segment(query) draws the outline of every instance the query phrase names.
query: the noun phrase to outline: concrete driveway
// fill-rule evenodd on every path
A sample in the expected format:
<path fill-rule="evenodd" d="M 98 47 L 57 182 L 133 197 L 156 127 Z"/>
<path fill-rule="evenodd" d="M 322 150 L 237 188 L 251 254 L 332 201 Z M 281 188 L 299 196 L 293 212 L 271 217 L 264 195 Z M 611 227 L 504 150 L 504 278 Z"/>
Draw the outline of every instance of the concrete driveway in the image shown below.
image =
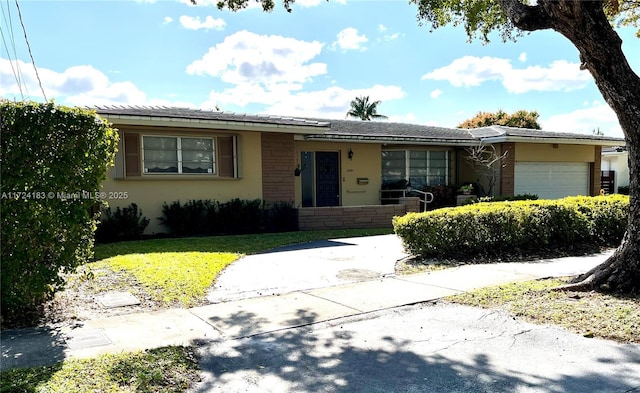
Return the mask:
<path fill-rule="evenodd" d="M 225 269 L 208 295 L 207 299 L 214 303 L 251 297 L 278 294 L 301 290 L 324 287 L 373 279 L 383 276 L 393 274 L 396 261 L 407 256 L 398 237 L 393 234 L 367 237 L 346 238 L 312 242 L 277 248 L 261 254 L 245 256 Z"/>

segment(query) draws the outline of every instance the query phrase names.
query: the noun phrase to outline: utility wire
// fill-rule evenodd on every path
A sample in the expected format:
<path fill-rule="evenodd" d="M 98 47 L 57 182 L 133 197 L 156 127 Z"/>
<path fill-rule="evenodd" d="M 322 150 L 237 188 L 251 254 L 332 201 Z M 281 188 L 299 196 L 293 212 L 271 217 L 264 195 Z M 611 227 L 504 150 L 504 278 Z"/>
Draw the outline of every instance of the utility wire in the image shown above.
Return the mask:
<path fill-rule="evenodd" d="M 43 95 L 45 101 L 47 101 L 46 95 L 43 88 L 42 84 L 32 53 L 23 21 L 20 8 L 18 2 L 18 0 L 15 0 L 16 7 L 18 11 L 19 20 L 22 27 L 29 54 L 34 68 L 36 77 L 38 81 L 39 86 Z"/>
<path fill-rule="evenodd" d="M 13 33 L 13 25 L 11 19 L 11 13 L 9 7 L 9 0 L 7 0 L 7 14 L 2 6 L 1 6 L 3 19 L 5 20 L 6 24 L 9 28 L 9 38 L 11 39 L 14 55 L 16 59 L 15 69 L 14 67 L 14 63 L 11 59 L 11 54 L 9 46 L 6 40 L 5 33 L 0 25 L 0 36 L 2 37 L 2 41 L 7 52 L 7 56 L 14 76 L 19 90 L 22 98 L 24 101 L 24 93 L 22 90 L 21 75 L 19 65 L 17 61 L 17 54 L 15 45 L 15 41 Z"/>

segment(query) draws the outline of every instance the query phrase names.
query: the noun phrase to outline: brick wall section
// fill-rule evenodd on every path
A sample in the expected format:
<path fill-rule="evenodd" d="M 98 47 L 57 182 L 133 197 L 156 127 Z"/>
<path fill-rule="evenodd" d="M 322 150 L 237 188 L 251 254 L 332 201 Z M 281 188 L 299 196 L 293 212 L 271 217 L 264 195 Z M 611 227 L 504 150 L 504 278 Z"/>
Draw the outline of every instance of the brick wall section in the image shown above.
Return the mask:
<path fill-rule="evenodd" d="M 507 196 L 513 196 L 515 191 L 515 185 L 514 181 L 515 177 L 515 143 L 502 143 L 502 152 L 507 151 L 509 152 L 504 162 L 504 166 L 500 172 L 500 194 Z"/>
<path fill-rule="evenodd" d="M 267 204 L 281 201 L 293 203 L 295 199 L 294 156 L 294 140 L 292 134 L 262 133 L 261 138 L 262 166 L 262 198 Z"/>
<path fill-rule="evenodd" d="M 399 198 L 399 204 L 404 205 L 405 207 L 405 211 L 406 213 L 413 212 L 419 212 L 420 208 L 420 199 L 417 197 L 401 197 L 403 198 Z"/>
<path fill-rule="evenodd" d="M 414 197 L 405 199 L 406 204 L 386 205 L 358 206 L 312 207 L 300 208 L 298 210 L 299 230 L 342 229 L 383 228 L 391 227 L 393 216 L 401 216 L 411 211 L 418 211 L 419 207 L 419 199 Z"/>
<path fill-rule="evenodd" d="M 592 196 L 596 196 L 599 195 L 601 187 L 601 162 L 602 146 L 595 146 L 594 159 L 594 163 L 590 166 L 591 172 L 591 177 L 590 175 L 591 180 L 590 191 Z"/>

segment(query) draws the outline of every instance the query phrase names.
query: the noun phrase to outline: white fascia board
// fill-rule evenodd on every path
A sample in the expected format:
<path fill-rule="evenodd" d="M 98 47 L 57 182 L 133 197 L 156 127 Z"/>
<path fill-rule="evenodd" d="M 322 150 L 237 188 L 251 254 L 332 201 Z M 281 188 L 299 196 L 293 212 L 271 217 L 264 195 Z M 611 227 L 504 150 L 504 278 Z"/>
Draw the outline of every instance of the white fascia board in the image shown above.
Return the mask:
<path fill-rule="evenodd" d="M 487 143 L 491 144 L 508 142 L 529 143 L 563 144 L 582 145 L 609 146 L 613 147 L 621 145 L 621 141 L 606 140 L 588 139 L 555 138 L 547 137 L 548 138 L 540 137 L 525 137 L 503 136 L 496 137 L 481 138 L 482 143 Z"/>
<path fill-rule="evenodd" d="M 315 141 L 324 142 L 344 143 L 346 142 L 353 143 L 372 144 L 395 145 L 444 146 L 459 146 L 468 147 L 477 145 L 477 141 L 470 140 L 442 139 L 435 139 L 429 140 L 425 139 L 419 140 L 413 140 L 409 138 L 364 138 L 353 136 L 354 137 L 340 138 L 303 138 L 299 139 L 311 142 Z"/>
<path fill-rule="evenodd" d="M 215 129 L 241 131 L 271 132 L 297 134 L 323 134 L 329 130 L 329 126 L 313 126 L 291 125 L 262 123 L 248 122 L 227 121 L 200 119 L 144 116 L 118 115 L 100 115 L 105 118 L 110 122 L 119 125 L 151 126 L 162 127 L 196 128 L 207 129 Z"/>

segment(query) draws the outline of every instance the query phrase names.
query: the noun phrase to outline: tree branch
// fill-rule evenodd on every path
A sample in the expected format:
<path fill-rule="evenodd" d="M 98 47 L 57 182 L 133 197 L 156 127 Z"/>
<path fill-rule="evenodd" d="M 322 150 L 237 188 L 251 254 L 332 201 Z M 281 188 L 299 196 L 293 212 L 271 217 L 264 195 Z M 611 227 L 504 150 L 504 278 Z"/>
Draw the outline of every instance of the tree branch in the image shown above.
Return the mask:
<path fill-rule="evenodd" d="M 529 31 L 548 29 L 552 28 L 551 22 L 549 16 L 543 7 L 539 5 L 531 6 L 527 5 L 515 0 L 498 0 L 498 3 L 512 23 L 518 28 L 522 30 Z"/>

